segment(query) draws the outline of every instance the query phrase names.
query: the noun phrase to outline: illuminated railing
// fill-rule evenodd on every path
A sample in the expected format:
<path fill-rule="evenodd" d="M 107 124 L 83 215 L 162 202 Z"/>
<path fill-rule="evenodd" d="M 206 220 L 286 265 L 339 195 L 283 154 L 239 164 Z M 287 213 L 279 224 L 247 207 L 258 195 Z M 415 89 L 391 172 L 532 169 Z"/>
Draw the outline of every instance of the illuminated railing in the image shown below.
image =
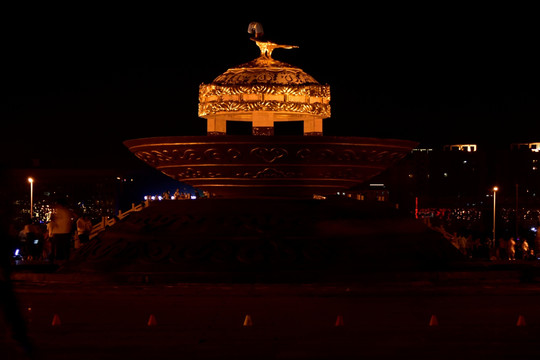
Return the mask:
<path fill-rule="evenodd" d="M 131 209 L 124 212 L 119 211 L 117 215 L 111 218 L 107 217 L 102 217 L 102 220 L 98 223 L 94 225 L 90 234 L 89 238 L 92 239 L 105 230 L 109 227 L 115 224 L 119 221 L 122 220 L 132 213 L 140 211 L 149 206 L 150 203 L 154 201 L 169 200 L 175 200 L 188 199 L 193 200 L 198 198 L 198 197 L 189 193 L 181 194 L 181 197 L 172 196 L 169 198 L 165 198 L 162 196 L 145 196 L 145 201 L 136 206 L 133 202 Z M 203 197 L 208 197 L 210 196 L 207 192 L 203 192 Z"/>
<path fill-rule="evenodd" d="M 98 235 L 112 225 L 130 215 L 131 213 L 140 211 L 149 206 L 151 200 L 148 199 L 138 205 L 132 204 L 132 208 L 124 212 L 120 211 L 119 210 L 118 215 L 111 218 L 106 217 L 102 217 L 102 221 L 94 225 L 90 234 L 89 238 L 92 239 Z"/>

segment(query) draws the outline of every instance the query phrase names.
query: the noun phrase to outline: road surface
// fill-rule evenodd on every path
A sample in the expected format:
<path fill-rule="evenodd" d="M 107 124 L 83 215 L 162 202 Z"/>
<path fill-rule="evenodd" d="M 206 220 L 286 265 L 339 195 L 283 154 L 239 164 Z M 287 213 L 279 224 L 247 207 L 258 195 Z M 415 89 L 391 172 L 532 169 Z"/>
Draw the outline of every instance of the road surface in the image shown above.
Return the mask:
<path fill-rule="evenodd" d="M 426 281 L 377 284 L 346 283 L 329 284 L 105 284 L 42 281 L 38 282 L 16 282 L 19 303 L 29 323 L 29 332 L 36 346 L 35 359 L 333 359 L 393 359 L 402 358 L 425 359 L 500 359 L 504 358 L 529 359 L 540 355 L 540 284 L 522 284 L 517 281 L 457 284 L 435 284 Z M 4 359 L 28 359 L 3 330 L 0 334 L 0 352 Z M 252 326 L 244 326 L 248 314 Z M 151 315 L 156 323 L 148 325 Z M 521 326 L 516 326 L 521 315 Z M 436 319 L 439 325 L 432 326 Z"/>

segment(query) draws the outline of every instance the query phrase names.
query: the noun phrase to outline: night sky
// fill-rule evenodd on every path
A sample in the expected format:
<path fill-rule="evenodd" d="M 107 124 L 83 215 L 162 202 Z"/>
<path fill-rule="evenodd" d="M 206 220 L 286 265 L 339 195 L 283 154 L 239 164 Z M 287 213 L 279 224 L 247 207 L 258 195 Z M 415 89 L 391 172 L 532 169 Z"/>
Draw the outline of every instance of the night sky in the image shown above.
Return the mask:
<path fill-rule="evenodd" d="M 304 11 L 307 5 L 297 8 L 279 8 L 273 3 L 263 3 L 267 10 L 255 9 L 252 2 L 244 7 L 235 2 L 234 8 L 193 7 L 83 8 L 24 8 L 6 12 L 7 21 L 3 35 L 3 67 L 1 83 L 2 161 L 23 166 L 38 158 L 42 165 L 61 166 L 77 159 L 90 166 L 126 166 L 138 162 L 121 143 L 125 139 L 172 135 L 205 135 L 205 121 L 197 116 L 198 86 L 211 81 L 229 68 L 258 57 L 258 50 L 249 38 L 247 27 L 252 20 L 261 22 L 268 38 L 280 43 L 298 45 L 300 49 L 275 51 L 273 57 L 301 68 L 320 82 L 331 86 L 332 117 L 324 122 L 325 135 L 346 135 L 408 139 L 432 146 L 448 143 L 474 143 L 505 147 L 512 142 L 540 141 L 540 104 L 538 47 L 540 30 L 532 9 L 522 8 L 429 7 L 355 6 L 330 4 L 316 11 Z"/>

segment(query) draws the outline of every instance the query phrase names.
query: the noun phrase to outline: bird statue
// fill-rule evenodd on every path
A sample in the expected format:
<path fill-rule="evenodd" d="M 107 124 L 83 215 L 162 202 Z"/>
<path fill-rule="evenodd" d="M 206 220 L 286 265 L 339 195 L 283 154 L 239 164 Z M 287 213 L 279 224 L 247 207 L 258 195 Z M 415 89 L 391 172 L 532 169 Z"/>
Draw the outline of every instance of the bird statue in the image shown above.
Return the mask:
<path fill-rule="evenodd" d="M 289 49 L 298 48 L 298 46 L 287 45 L 283 45 L 272 42 L 268 40 L 264 40 L 264 33 L 263 28 L 261 24 L 257 22 L 251 22 L 248 27 L 248 33 L 255 35 L 249 39 L 255 41 L 261 52 L 261 56 L 268 58 L 271 58 L 271 55 L 274 49 L 279 48 Z"/>
<path fill-rule="evenodd" d="M 257 22 L 251 22 L 248 27 L 248 33 L 252 34 L 255 33 L 255 39 L 262 39 L 262 38 L 264 34 L 263 28 L 261 24 Z"/>

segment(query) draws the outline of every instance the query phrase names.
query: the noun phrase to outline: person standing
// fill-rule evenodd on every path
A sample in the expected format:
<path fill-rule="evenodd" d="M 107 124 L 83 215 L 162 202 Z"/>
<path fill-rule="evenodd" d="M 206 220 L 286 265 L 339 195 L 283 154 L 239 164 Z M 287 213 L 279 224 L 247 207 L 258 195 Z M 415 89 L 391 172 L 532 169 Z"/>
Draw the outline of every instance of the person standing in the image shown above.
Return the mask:
<path fill-rule="evenodd" d="M 516 243 L 513 237 L 510 237 L 507 244 L 508 244 L 508 259 L 511 260 L 516 260 L 516 253 L 515 246 L 516 248 Z"/>
<path fill-rule="evenodd" d="M 51 236 L 51 263 L 68 261 L 71 247 L 72 231 L 72 221 L 73 215 L 72 211 L 67 208 L 67 204 L 62 200 L 58 200 L 53 210 L 50 226 L 49 227 Z"/>
<path fill-rule="evenodd" d="M 522 257 L 520 257 L 524 260 L 528 260 L 530 256 L 530 252 L 529 245 L 526 239 L 523 239 L 521 243 L 521 247 Z"/>
<path fill-rule="evenodd" d="M 83 214 L 77 221 L 76 223 L 77 229 L 77 235 L 81 246 L 89 242 L 89 237 L 93 227 L 92 223 L 87 214 Z"/>

